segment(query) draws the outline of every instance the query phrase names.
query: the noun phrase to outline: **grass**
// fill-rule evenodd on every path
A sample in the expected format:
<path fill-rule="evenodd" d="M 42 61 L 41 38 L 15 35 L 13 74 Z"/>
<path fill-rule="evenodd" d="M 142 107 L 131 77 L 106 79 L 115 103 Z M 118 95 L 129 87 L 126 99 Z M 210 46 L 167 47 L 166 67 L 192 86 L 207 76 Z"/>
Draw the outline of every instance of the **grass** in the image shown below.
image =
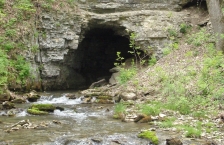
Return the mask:
<path fill-rule="evenodd" d="M 178 125 L 178 121 L 166 119 L 162 122 L 159 123 L 159 127 L 164 128 L 176 127 L 185 132 L 185 136 L 188 137 L 199 138 L 203 132 L 211 133 L 218 128 L 212 126 L 216 123 L 212 119 L 221 112 L 218 108 L 218 106 L 223 105 L 224 83 L 224 56 L 222 52 L 216 50 L 215 45 L 210 42 L 214 42 L 214 37 L 204 29 L 202 29 L 197 32 L 185 35 L 184 42 L 168 46 L 172 49 L 169 49 L 166 56 L 162 59 L 158 60 L 156 64 L 149 66 L 148 70 L 144 72 L 148 76 L 142 75 L 137 77 L 128 83 L 131 86 L 138 86 L 135 91 L 139 94 L 143 94 L 147 92 L 145 96 L 149 102 L 142 104 L 137 104 L 138 112 L 148 115 L 157 115 L 161 112 L 169 112 L 168 116 L 173 116 L 177 117 L 186 116 L 195 119 L 186 119 L 186 123 L 182 125 Z M 194 122 L 191 120 L 200 120 L 203 122 Z M 152 103 L 159 100 L 160 104 Z M 151 93 L 151 88 L 157 92 Z M 212 123 L 206 124 L 207 120 Z M 185 45 L 187 41 L 188 45 Z"/>
<path fill-rule="evenodd" d="M 174 124 L 173 124 L 176 119 L 177 118 L 171 117 L 169 118 L 167 118 L 163 121 L 159 123 L 159 127 L 164 128 L 170 128 L 174 126 Z"/>
<path fill-rule="evenodd" d="M 112 116 L 116 119 L 121 119 L 126 112 L 126 110 L 127 106 L 122 103 L 117 103 L 115 106 L 114 111 L 114 115 Z"/>
<path fill-rule="evenodd" d="M 160 106 L 161 108 L 160 103 L 157 103 L 153 102 L 149 104 L 147 104 L 139 105 L 140 111 L 142 114 L 149 115 L 153 115 L 154 116 L 159 114 L 160 112 Z"/>

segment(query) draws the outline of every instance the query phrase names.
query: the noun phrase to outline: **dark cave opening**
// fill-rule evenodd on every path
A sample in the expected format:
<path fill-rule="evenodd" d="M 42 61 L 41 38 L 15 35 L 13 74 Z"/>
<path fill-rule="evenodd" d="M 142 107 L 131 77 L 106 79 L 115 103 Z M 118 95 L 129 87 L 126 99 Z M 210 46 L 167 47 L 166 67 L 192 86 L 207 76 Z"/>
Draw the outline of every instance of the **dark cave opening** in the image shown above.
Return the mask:
<path fill-rule="evenodd" d="M 129 58 L 133 57 L 133 55 L 127 52 L 132 50 L 129 46 L 129 41 L 128 37 L 121 36 L 116 34 L 114 30 L 111 28 L 93 28 L 89 30 L 84 34 L 85 38 L 80 42 L 78 47 L 77 52 L 80 58 L 81 65 L 79 69 L 80 74 L 82 74 L 86 81 L 86 86 L 88 87 L 92 83 L 100 80 L 104 78 L 107 82 L 108 81 L 112 74 L 109 70 L 114 67 L 114 63 L 116 62 L 117 56 L 117 52 L 121 52 L 121 55 L 124 59 L 125 60 Z"/>
<path fill-rule="evenodd" d="M 191 0 L 191 1 L 187 3 L 187 4 L 183 6 L 183 9 L 186 9 L 192 7 L 197 7 L 205 10 L 205 11 L 209 10 L 207 8 L 206 0 Z"/>

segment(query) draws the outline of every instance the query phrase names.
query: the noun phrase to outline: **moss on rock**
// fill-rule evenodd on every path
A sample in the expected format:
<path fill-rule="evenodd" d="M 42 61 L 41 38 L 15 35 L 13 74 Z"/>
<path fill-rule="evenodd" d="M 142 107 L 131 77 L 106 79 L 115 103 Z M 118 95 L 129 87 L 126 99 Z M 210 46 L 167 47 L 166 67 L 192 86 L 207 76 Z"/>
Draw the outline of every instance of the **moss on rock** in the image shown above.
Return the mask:
<path fill-rule="evenodd" d="M 156 132 L 150 131 L 146 130 L 148 131 L 143 131 L 140 133 L 138 135 L 139 138 L 144 138 L 150 140 L 153 144 L 158 145 L 158 138 L 155 133 Z"/>
<path fill-rule="evenodd" d="M 41 111 L 36 108 L 30 108 L 32 109 L 28 109 L 27 111 L 29 114 L 36 115 L 47 115 L 49 113 L 45 111 Z"/>
<path fill-rule="evenodd" d="M 37 110 L 49 112 L 53 112 L 56 108 L 54 105 L 50 104 L 33 104 L 31 107 L 31 109 L 36 108 Z"/>
<path fill-rule="evenodd" d="M 57 108 L 51 104 L 34 104 L 26 111 L 30 114 L 37 115 L 45 115 L 49 113 L 47 112 L 52 112 Z"/>

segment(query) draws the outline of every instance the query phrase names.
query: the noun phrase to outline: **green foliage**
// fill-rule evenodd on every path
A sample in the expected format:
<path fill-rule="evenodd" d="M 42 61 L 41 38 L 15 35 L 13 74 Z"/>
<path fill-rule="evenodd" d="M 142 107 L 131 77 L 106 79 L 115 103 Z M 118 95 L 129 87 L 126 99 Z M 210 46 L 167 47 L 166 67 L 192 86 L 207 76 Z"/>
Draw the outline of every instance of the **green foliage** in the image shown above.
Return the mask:
<path fill-rule="evenodd" d="M 7 58 L 7 57 L 6 53 L 2 50 L 0 48 L 0 69 L 1 67 L 0 72 L 0 94 L 1 94 L 3 90 L 2 90 L 4 86 L 5 86 L 7 85 L 8 71 L 7 69 L 9 62 Z"/>
<path fill-rule="evenodd" d="M 194 34 L 188 35 L 188 37 L 187 41 L 189 44 L 193 44 L 195 46 L 201 46 L 207 42 L 212 39 L 212 35 L 205 30 L 206 29 L 201 29 L 200 31 Z"/>
<path fill-rule="evenodd" d="M 12 42 L 6 42 L 2 43 L 2 45 L 3 49 L 7 51 L 7 52 L 11 50 L 15 47 L 15 44 Z"/>
<path fill-rule="evenodd" d="M 15 1 L 17 2 L 15 6 L 15 8 L 16 8 L 22 11 L 27 12 L 34 12 L 35 11 L 34 6 L 31 2 L 30 0 L 19 0 Z"/>
<path fill-rule="evenodd" d="M 184 23 L 183 22 L 180 26 L 180 32 L 184 34 L 186 34 L 190 27 L 190 26 Z"/>
<path fill-rule="evenodd" d="M 140 106 L 140 109 L 143 114 L 148 115 L 153 115 L 154 116 L 159 114 L 160 112 L 160 106 L 161 108 L 160 104 L 142 104 L 144 105 Z"/>
<path fill-rule="evenodd" d="M 125 114 L 127 106 L 122 103 L 118 103 L 115 105 L 114 112 L 114 118 L 118 119 L 123 117 L 121 116 L 124 114 Z"/>
<path fill-rule="evenodd" d="M 176 29 L 172 28 L 168 28 L 167 31 L 170 37 L 177 37 L 178 35 L 178 33 Z"/>
<path fill-rule="evenodd" d="M 174 126 L 173 122 L 177 119 L 175 118 L 168 118 L 163 121 L 159 123 L 159 127 L 164 128 L 170 128 Z"/>
<path fill-rule="evenodd" d="M 8 37 L 12 37 L 16 35 L 16 30 L 14 29 L 8 29 L 5 31 L 5 35 Z"/>
<path fill-rule="evenodd" d="M 152 59 L 149 59 L 148 65 L 151 66 L 155 65 L 157 61 L 157 59 L 155 55 L 154 55 L 150 58 Z"/>
<path fill-rule="evenodd" d="M 158 145 L 159 141 L 157 136 L 156 136 L 155 132 L 146 130 L 147 131 L 143 131 L 140 133 L 138 135 L 139 138 L 144 138 L 150 140 L 153 144 Z"/>
<path fill-rule="evenodd" d="M 166 105 L 166 108 L 169 109 L 177 111 L 179 111 L 181 114 L 186 115 L 190 113 L 191 113 L 191 104 L 187 98 L 185 97 L 178 97 L 174 96 L 176 97 L 170 97 L 169 96 L 168 101 Z"/>
<path fill-rule="evenodd" d="M 15 68 L 19 71 L 19 75 L 21 79 L 22 80 L 26 78 L 29 74 L 30 68 L 30 66 L 22 56 L 18 56 L 17 58 L 17 62 L 16 60 L 14 67 L 15 65 Z"/>
<path fill-rule="evenodd" d="M 118 61 L 113 64 L 116 66 L 120 66 L 120 65 L 124 66 L 126 64 L 123 63 L 124 59 L 125 58 L 121 56 L 121 52 L 117 52 L 116 56 L 117 55 L 116 61 Z"/>
<path fill-rule="evenodd" d="M 168 55 L 169 54 L 174 50 L 180 49 L 179 48 L 179 44 L 177 42 L 173 42 L 175 43 L 172 43 L 166 46 L 163 50 L 163 55 Z"/>
<path fill-rule="evenodd" d="M 5 0 L 0 0 L 0 9 L 4 8 L 5 2 Z"/>
<path fill-rule="evenodd" d="M 193 126 L 183 126 L 183 128 L 186 132 L 185 135 L 186 137 L 195 138 L 200 138 L 201 137 L 202 129 L 201 131 L 201 126 L 191 127 Z"/>
<path fill-rule="evenodd" d="M 118 80 L 120 84 L 124 84 L 136 75 L 137 71 L 135 67 L 133 67 L 129 68 L 125 69 L 127 68 L 120 68 L 120 72 L 119 70 L 120 76 L 119 74 Z"/>

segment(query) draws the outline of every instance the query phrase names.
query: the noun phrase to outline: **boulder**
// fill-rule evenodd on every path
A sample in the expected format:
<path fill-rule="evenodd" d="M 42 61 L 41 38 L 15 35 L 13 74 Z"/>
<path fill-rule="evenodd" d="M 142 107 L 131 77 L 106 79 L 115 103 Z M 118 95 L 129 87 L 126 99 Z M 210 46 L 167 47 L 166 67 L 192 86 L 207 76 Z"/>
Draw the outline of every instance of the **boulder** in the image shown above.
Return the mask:
<path fill-rule="evenodd" d="M 120 73 L 118 72 L 112 74 L 110 79 L 109 80 L 109 84 L 113 85 L 118 83 L 118 79 L 117 79 Z"/>
<path fill-rule="evenodd" d="M 136 100 L 137 99 L 137 95 L 135 93 L 131 92 L 124 92 L 123 93 L 122 92 L 120 96 L 121 98 L 121 99 L 125 100 L 123 101 L 132 100 Z"/>
<path fill-rule="evenodd" d="M 134 122 L 138 123 L 136 122 L 141 123 L 147 123 L 151 121 L 152 121 L 152 120 L 151 116 L 143 115 L 138 115 L 134 120 Z"/>
<path fill-rule="evenodd" d="M 9 101 L 11 97 L 10 96 L 9 92 L 8 91 L 4 92 L 6 93 L 0 94 L 0 103 L 5 101 Z"/>
<path fill-rule="evenodd" d="M 35 102 L 40 98 L 40 94 L 39 96 L 35 91 L 31 91 L 28 95 L 27 93 L 27 100 L 30 102 Z"/>
<path fill-rule="evenodd" d="M 8 102 L 10 101 L 6 101 L 2 103 L 3 110 L 4 109 L 10 109 L 15 108 L 15 107 L 14 103 Z"/>
<path fill-rule="evenodd" d="M 50 104 L 34 104 L 26 111 L 30 114 L 37 115 L 46 115 L 50 112 L 53 112 L 56 108 L 56 107 Z"/>
<path fill-rule="evenodd" d="M 68 93 L 70 94 L 66 94 L 66 97 L 70 99 L 76 99 L 77 97 L 75 93 Z"/>
<path fill-rule="evenodd" d="M 21 104 L 26 102 L 26 100 L 21 98 L 17 98 L 11 101 L 12 103 Z"/>
<path fill-rule="evenodd" d="M 175 138 L 170 138 L 172 139 L 166 139 L 166 145 L 183 145 L 183 144 L 179 139 Z"/>
<path fill-rule="evenodd" d="M 96 87 L 100 87 L 106 85 L 107 83 L 108 82 L 104 79 L 102 79 L 98 81 L 93 83 L 90 85 L 89 89 L 92 89 Z"/>

